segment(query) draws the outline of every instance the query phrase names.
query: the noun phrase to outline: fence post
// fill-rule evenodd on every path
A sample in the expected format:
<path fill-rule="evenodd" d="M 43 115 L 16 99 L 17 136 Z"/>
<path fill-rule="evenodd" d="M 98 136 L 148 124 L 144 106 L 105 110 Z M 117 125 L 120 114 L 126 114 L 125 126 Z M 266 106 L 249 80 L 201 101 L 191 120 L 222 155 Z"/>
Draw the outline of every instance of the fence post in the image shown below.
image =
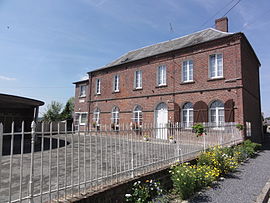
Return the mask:
<path fill-rule="evenodd" d="M 34 171 L 34 151 L 35 141 L 35 137 L 36 131 L 35 133 L 36 128 L 36 124 L 33 120 L 31 124 L 31 162 L 30 169 L 29 186 L 29 203 L 34 203 L 33 196 L 34 187 L 33 183 Z"/>
<path fill-rule="evenodd" d="M 206 128 L 205 131 L 203 135 L 203 150 L 205 153 L 206 147 L 206 134 L 207 136 Z M 206 123 L 204 121 L 203 124 L 204 128 L 206 127 Z"/>
<path fill-rule="evenodd" d="M 2 165 L 1 166 L 2 162 L 2 147 L 3 133 L 3 125 L 4 124 L 0 123 L 0 190 L 1 188 L 1 179 L 2 179 L 1 175 L 1 171 Z"/>

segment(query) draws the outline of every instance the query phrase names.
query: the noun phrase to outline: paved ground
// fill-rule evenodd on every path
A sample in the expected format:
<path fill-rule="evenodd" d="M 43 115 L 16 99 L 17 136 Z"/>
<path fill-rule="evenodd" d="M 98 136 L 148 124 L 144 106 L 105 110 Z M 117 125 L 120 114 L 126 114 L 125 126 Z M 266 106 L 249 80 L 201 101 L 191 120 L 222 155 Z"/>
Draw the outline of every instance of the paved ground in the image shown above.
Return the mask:
<path fill-rule="evenodd" d="M 239 167 L 238 171 L 226 177 L 224 181 L 220 181 L 215 187 L 202 192 L 191 200 L 189 201 L 192 203 L 201 203 L 205 202 L 224 203 L 249 203 L 254 202 L 261 191 L 270 177 L 270 138 L 268 134 L 268 139 L 267 143 L 263 146 L 263 151 L 259 153 L 257 157 L 249 160 Z"/>

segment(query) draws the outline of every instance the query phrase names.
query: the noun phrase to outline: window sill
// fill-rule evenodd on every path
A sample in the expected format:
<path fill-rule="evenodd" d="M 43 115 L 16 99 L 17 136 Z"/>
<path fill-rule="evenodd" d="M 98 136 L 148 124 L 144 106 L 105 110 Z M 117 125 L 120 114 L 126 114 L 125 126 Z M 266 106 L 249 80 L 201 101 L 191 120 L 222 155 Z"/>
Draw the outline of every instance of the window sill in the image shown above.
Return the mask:
<path fill-rule="evenodd" d="M 196 82 L 194 81 L 188 81 L 186 82 L 181 82 L 180 85 L 190 84 L 194 84 Z"/>
<path fill-rule="evenodd" d="M 97 96 L 101 95 L 101 93 L 96 93 L 95 96 Z"/>
<path fill-rule="evenodd" d="M 118 91 L 114 91 L 112 92 L 113 94 L 118 93 L 120 93 L 119 89 Z"/>
<path fill-rule="evenodd" d="M 133 91 L 138 91 L 143 90 L 143 88 L 134 88 Z"/>
<path fill-rule="evenodd" d="M 221 80 L 225 80 L 225 78 L 223 77 L 216 77 L 214 78 L 210 78 L 206 81 L 212 81 Z"/>
<path fill-rule="evenodd" d="M 156 88 L 160 88 L 167 87 L 167 84 L 163 84 L 165 85 L 157 85 Z"/>
<path fill-rule="evenodd" d="M 79 96 L 79 98 L 86 98 L 86 95 L 81 95 L 83 96 Z"/>

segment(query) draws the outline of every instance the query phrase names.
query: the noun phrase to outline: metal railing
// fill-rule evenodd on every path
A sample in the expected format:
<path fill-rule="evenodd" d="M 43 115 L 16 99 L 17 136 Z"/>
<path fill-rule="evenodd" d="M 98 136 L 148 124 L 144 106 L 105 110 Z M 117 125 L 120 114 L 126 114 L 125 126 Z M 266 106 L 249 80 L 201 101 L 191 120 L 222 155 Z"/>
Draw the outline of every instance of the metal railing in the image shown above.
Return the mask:
<path fill-rule="evenodd" d="M 63 201 L 79 195 L 93 192 L 105 187 L 112 186 L 117 183 L 157 170 L 167 167 L 176 162 L 183 161 L 195 156 L 201 151 L 216 145 L 232 145 L 242 141 L 242 132 L 237 129 L 234 123 L 226 123 L 221 126 L 214 126 L 204 122 L 205 130 L 205 134 L 197 137 L 191 129 L 182 128 L 180 123 L 162 125 L 157 128 L 151 124 L 145 124 L 140 126 L 120 125 L 116 128 L 111 126 L 100 126 L 89 131 L 83 130 L 75 132 L 73 125 L 68 132 L 68 127 L 66 122 L 61 122 L 57 124 L 52 124 L 40 123 L 36 124 L 32 121 L 31 132 L 24 132 L 25 127 L 23 122 L 20 132 L 14 132 L 14 122 L 12 125 L 10 133 L 3 133 L 3 124 L 0 124 L 0 202 L 44 202 Z"/>

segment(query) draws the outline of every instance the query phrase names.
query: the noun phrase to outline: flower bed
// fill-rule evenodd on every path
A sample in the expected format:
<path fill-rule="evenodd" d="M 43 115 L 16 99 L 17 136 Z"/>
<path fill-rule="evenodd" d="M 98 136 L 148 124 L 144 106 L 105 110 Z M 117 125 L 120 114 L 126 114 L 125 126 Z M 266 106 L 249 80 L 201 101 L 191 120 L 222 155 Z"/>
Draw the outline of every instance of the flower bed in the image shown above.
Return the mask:
<path fill-rule="evenodd" d="M 223 148 L 219 146 L 209 149 L 205 152 L 201 153 L 197 160 L 196 164 L 192 165 L 189 163 L 176 164 L 170 167 L 170 171 L 171 179 L 173 183 L 173 188 L 169 195 L 166 195 L 164 191 L 160 187 L 159 183 L 151 180 L 144 183 L 138 182 L 134 183 L 131 194 L 126 194 L 126 199 L 128 202 L 170 202 L 168 197 L 172 194 L 184 200 L 189 198 L 197 192 L 206 187 L 211 186 L 213 182 L 230 172 L 234 172 L 237 168 L 239 164 L 245 160 L 250 157 L 254 157 L 257 151 L 261 145 L 254 143 L 249 140 L 246 140 L 240 145 L 232 147 L 225 147 Z M 158 197 L 161 198 L 161 201 L 156 201 Z"/>

